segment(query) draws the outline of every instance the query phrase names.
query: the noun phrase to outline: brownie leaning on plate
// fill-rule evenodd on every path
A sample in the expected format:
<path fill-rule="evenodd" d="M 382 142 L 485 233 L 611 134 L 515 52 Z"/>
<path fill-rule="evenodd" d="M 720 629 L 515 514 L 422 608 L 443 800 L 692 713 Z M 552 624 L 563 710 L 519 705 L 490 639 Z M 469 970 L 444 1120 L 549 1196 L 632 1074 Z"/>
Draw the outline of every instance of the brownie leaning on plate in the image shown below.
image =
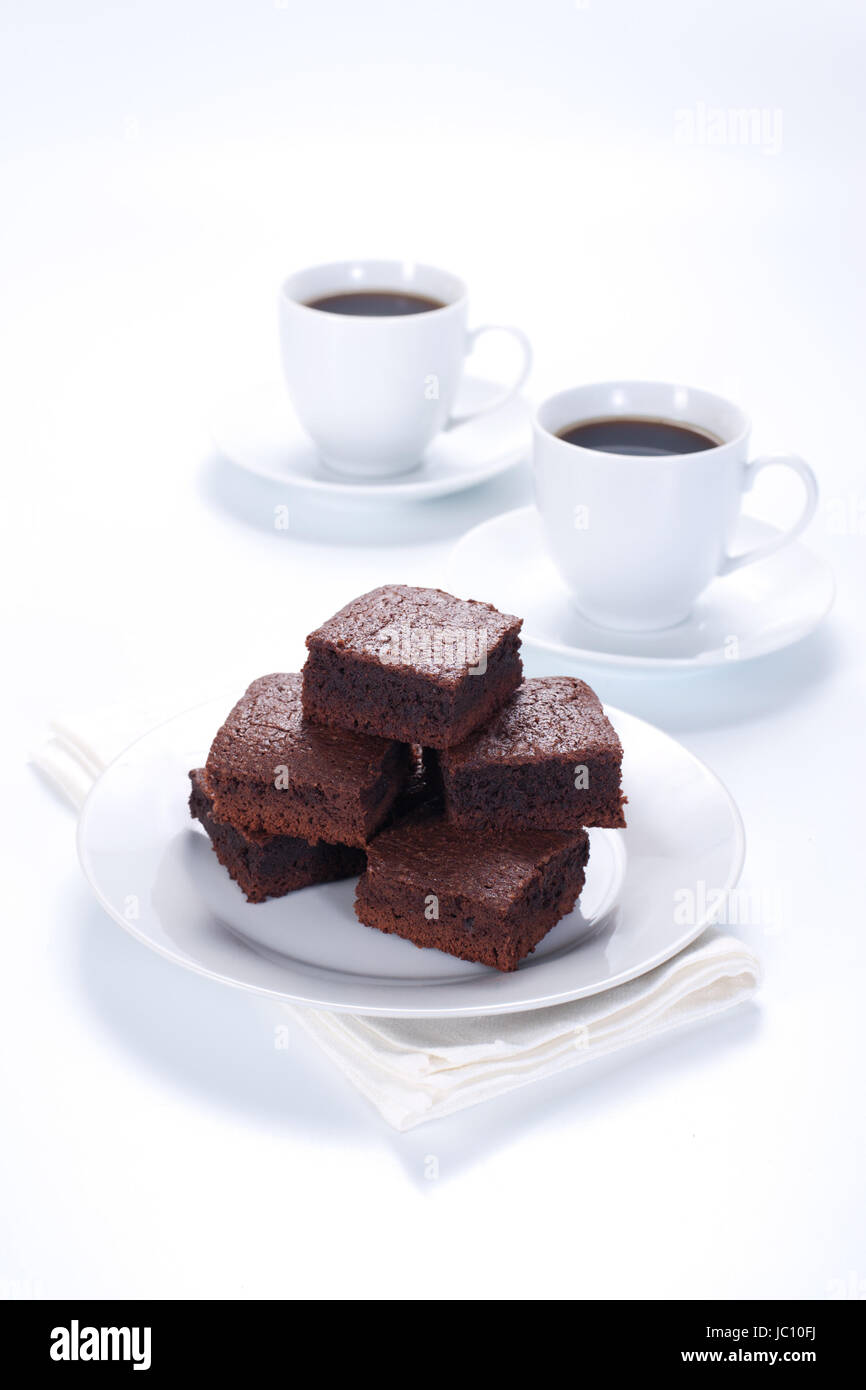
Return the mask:
<path fill-rule="evenodd" d="M 312 845 L 301 838 L 285 835 L 263 835 L 257 839 L 248 838 L 229 825 L 215 821 L 212 814 L 213 801 L 204 769 L 195 769 L 189 773 L 192 789 L 189 800 L 190 815 L 199 821 L 209 837 L 218 860 L 238 884 L 250 903 L 261 903 L 311 885 L 356 876 L 365 868 L 364 850 L 320 841 Z"/>
<path fill-rule="evenodd" d="M 411 760 L 408 744 L 311 723 L 302 716 L 300 674 L 265 675 L 252 683 L 217 733 L 206 762 L 208 785 L 213 796 L 213 818 L 249 836 L 278 834 L 362 847 L 382 824 L 406 780 Z"/>
<path fill-rule="evenodd" d="M 433 947 L 467 961 L 477 962 L 504 971 L 513 971 L 561 918 L 571 911 L 583 887 L 590 846 L 586 832 L 523 831 L 496 835 L 463 831 L 443 819 L 411 819 L 381 832 L 367 847 L 367 867 L 358 884 L 355 907 L 359 921 L 384 932 L 396 934 L 421 947 Z"/>
<path fill-rule="evenodd" d="M 621 781 L 622 745 L 597 696 L 583 681 L 567 676 L 527 679 L 486 725 L 439 755 L 448 818 L 464 829 L 577 829 L 583 826 L 625 827 Z"/>
<path fill-rule="evenodd" d="M 439 590 L 389 584 L 354 599 L 307 638 L 308 657 L 303 670 L 303 713 L 320 723 L 440 749 L 459 741 L 492 716 L 520 683 L 523 668 L 519 654 L 521 620 L 475 600 L 463 601 Z"/>

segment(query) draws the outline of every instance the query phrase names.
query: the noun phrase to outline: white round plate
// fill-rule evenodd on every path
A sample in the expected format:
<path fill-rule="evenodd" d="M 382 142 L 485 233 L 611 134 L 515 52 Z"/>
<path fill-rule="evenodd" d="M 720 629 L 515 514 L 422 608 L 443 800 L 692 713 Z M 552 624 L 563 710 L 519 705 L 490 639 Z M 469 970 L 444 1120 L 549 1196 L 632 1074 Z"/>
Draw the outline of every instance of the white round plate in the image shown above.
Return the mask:
<path fill-rule="evenodd" d="M 105 910 L 140 941 L 183 966 L 229 984 L 299 1005 L 373 1015 L 438 1016 L 519 1011 L 590 995 L 644 973 L 682 949 L 717 915 L 740 873 L 744 851 L 743 827 L 735 804 L 713 773 L 674 739 L 631 715 L 609 709 L 624 746 L 623 783 L 629 798 L 627 831 L 593 830 L 586 886 L 577 908 L 550 932 L 515 973 L 502 974 L 360 925 L 353 912 L 355 880 L 316 886 L 258 905 L 250 905 L 219 864 L 204 833 L 188 818 L 188 770 L 202 765 L 213 734 L 226 714 L 225 702 L 211 703 L 177 717 L 141 738 L 106 770 L 90 793 L 79 822 L 78 847 L 83 870 Z"/>
<path fill-rule="evenodd" d="M 416 467 L 394 478 L 364 481 L 345 479 L 322 463 L 316 449 L 296 418 L 284 386 L 261 383 L 241 389 L 220 403 L 212 432 L 217 449 L 240 468 L 290 488 L 337 497 L 396 502 L 420 500 L 460 491 L 492 479 L 529 456 L 531 437 L 528 406 L 524 400 L 516 397 L 490 413 L 442 432 L 431 444 Z M 456 405 L 458 412 L 476 409 L 502 388 L 467 374 L 461 385 Z"/>
<path fill-rule="evenodd" d="M 714 581 L 696 603 L 690 618 L 676 627 L 653 633 L 624 633 L 601 628 L 584 618 L 574 607 L 545 547 L 538 512 L 531 506 L 501 514 L 467 532 L 454 547 L 448 563 L 447 588 L 456 594 L 470 598 L 481 594 L 502 611 L 525 615 L 521 636 L 527 646 L 575 661 L 589 661 L 607 666 L 646 669 L 696 668 L 760 656 L 790 645 L 812 631 L 831 609 L 836 588 L 830 566 L 797 541 L 761 561 Z M 775 527 L 743 515 L 738 524 L 734 550 L 749 549 L 776 534 Z"/>

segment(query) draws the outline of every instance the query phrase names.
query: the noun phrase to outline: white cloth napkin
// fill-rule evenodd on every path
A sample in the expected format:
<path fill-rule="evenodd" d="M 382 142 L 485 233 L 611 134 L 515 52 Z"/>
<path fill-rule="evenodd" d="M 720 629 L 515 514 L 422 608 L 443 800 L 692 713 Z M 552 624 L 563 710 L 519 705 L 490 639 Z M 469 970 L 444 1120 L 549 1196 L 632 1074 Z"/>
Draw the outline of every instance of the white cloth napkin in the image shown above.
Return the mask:
<path fill-rule="evenodd" d="M 284 1006 L 285 1012 L 301 1025 L 393 1128 L 404 1131 L 540 1079 L 733 1007 L 753 994 L 760 983 L 760 966 L 754 954 L 738 939 L 711 928 L 678 956 L 631 982 L 583 1000 L 521 1013 L 440 1020 L 375 1018 Z M 32 760 L 78 809 L 99 772 L 143 732 L 169 715 L 171 711 L 109 707 L 52 723 L 50 739 L 32 755 Z"/>

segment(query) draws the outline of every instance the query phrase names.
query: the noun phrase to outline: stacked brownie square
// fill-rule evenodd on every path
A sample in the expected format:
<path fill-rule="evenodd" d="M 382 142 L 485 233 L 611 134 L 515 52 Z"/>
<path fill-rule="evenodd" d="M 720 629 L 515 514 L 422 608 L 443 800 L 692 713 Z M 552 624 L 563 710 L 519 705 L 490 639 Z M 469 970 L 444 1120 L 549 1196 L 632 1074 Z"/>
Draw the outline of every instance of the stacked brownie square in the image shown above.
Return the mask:
<path fill-rule="evenodd" d="M 217 734 L 204 768 L 192 772 L 191 811 L 209 833 L 217 856 L 253 902 L 309 885 L 359 874 L 355 913 L 367 925 L 499 970 L 513 970 L 576 901 L 583 887 L 589 848 L 585 826 L 624 826 L 620 742 L 590 687 L 568 676 L 523 681 L 519 620 L 480 602 L 460 600 L 437 590 L 388 585 L 354 600 L 307 638 L 308 656 L 302 675 L 267 676 L 253 683 Z"/>
<path fill-rule="evenodd" d="M 365 869 L 364 846 L 383 823 L 407 781 L 410 768 L 410 751 L 404 743 L 312 724 L 302 713 L 302 677 L 296 673 L 264 676 L 253 682 L 216 734 L 204 768 L 191 771 L 190 812 L 206 829 L 218 858 L 253 903 L 307 886 L 356 875 Z"/>

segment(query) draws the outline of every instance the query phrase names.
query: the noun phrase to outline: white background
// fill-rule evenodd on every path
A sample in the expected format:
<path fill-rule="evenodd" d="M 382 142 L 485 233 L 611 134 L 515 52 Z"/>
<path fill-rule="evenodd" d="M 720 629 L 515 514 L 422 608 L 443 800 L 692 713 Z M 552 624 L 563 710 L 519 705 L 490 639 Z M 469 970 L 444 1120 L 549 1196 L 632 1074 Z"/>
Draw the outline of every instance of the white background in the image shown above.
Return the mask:
<path fill-rule="evenodd" d="M 866 1289 L 863 1181 L 863 820 L 864 376 L 863 9 L 853 3 L 510 0 L 95 3 L 2 4 L 2 388 L 4 713 L 2 1032 L 0 1293 L 47 1295 L 472 1297 L 814 1296 Z M 208 449 L 208 418 L 227 383 L 276 371 L 275 293 L 282 274 L 314 260 L 389 254 L 442 263 L 469 280 L 474 318 L 519 321 L 537 347 L 530 395 L 605 376 L 669 377 L 731 394 L 753 413 L 758 448 L 797 448 L 817 469 L 824 501 L 807 543 L 831 558 L 841 587 L 834 615 L 818 634 L 777 657 L 674 681 L 587 673 L 604 697 L 668 728 L 717 769 L 741 804 L 749 845 L 744 888 L 768 904 L 743 931 L 767 968 L 760 1000 L 727 1019 L 399 1138 L 301 1038 L 275 1052 L 272 1016 L 250 998 L 177 970 L 132 942 L 99 911 L 76 867 L 72 814 L 25 762 L 53 715 L 111 700 L 191 700 L 300 662 L 304 633 L 352 595 L 383 581 L 440 583 L 451 544 L 471 524 L 528 496 L 522 474 L 459 499 L 370 515 L 294 506 L 288 535 L 272 527 L 279 490 L 236 473 Z M 683 121 L 703 107 L 780 112 L 782 147 L 683 142 Z M 755 510 L 782 520 L 800 503 L 795 482 L 757 490 Z"/>

